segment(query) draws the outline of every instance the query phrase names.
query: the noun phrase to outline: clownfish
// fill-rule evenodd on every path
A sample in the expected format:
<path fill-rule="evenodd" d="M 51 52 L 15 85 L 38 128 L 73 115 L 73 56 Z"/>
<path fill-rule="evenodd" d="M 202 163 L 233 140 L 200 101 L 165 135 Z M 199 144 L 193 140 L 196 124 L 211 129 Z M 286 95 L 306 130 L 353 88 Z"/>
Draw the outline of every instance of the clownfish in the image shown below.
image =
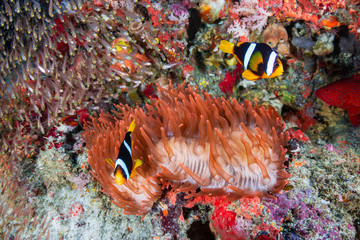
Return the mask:
<path fill-rule="evenodd" d="M 243 65 L 245 71 L 242 73 L 242 77 L 248 80 L 256 81 L 261 78 L 273 78 L 279 76 L 283 74 L 283 66 L 276 52 L 268 45 L 264 43 L 239 42 L 236 46 L 232 43 L 225 40 L 222 40 L 220 44 L 219 49 L 224 52 L 233 54 L 238 61 Z"/>
<path fill-rule="evenodd" d="M 116 184 L 121 185 L 123 184 L 135 175 L 136 171 L 135 171 L 137 167 L 139 167 L 142 163 L 141 159 L 137 159 L 134 165 L 133 161 L 131 148 L 132 150 L 133 142 L 131 136 L 132 133 L 135 128 L 135 120 L 133 120 L 130 125 L 128 131 L 127 133 L 126 131 L 125 137 L 120 147 L 118 155 L 115 164 L 114 163 L 112 159 L 108 158 L 106 160 L 110 165 L 110 166 L 114 168 L 114 175 Z"/>

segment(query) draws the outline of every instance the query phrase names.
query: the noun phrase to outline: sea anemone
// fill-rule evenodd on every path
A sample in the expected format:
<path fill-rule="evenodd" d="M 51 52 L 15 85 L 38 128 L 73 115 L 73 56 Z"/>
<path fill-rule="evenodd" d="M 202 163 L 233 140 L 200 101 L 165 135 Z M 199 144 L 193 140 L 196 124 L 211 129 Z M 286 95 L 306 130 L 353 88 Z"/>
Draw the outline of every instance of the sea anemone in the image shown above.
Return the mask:
<path fill-rule="evenodd" d="M 93 175 L 103 187 L 103 192 L 112 198 L 114 203 L 124 209 L 127 214 L 145 214 L 149 212 L 154 202 L 161 196 L 163 186 L 171 186 L 174 191 L 188 193 L 187 198 L 204 195 L 214 196 L 225 195 L 228 200 L 234 200 L 246 196 L 254 196 L 274 198 L 271 194 L 278 192 L 287 184 L 286 179 L 290 176 L 284 169 L 285 154 L 288 137 L 283 131 L 285 125 L 274 109 L 251 104 L 248 100 L 241 104 L 234 100 L 214 98 L 204 91 L 201 95 L 195 90 L 182 84 L 176 89 L 170 84 L 168 89 L 159 88 L 159 99 L 154 100 L 143 108 L 132 108 L 126 105 L 119 105 L 115 107 L 119 110 L 113 114 L 102 112 L 99 118 L 94 117 L 91 124 L 86 127 L 83 136 L 87 144 L 90 163 Z M 141 159 L 143 163 L 138 169 L 135 176 L 122 185 L 116 185 L 113 173 L 114 169 L 106 162 L 106 158 L 116 159 L 120 145 L 130 124 L 134 118 L 137 125 L 132 135 L 133 143 L 132 153 L 133 159 Z"/>

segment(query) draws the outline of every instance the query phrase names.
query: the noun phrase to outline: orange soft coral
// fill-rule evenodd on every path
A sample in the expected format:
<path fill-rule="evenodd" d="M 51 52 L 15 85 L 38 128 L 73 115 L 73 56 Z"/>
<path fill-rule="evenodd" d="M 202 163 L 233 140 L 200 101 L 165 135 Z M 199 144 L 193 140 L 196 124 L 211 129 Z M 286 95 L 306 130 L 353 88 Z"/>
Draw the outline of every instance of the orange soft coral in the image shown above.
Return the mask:
<path fill-rule="evenodd" d="M 284 169 L 285 151 L 283 146 L 287 144 L 288 136 L 283 133 L 284 124 L 273 108 L 259 107 L 256 103 L 253 107 L 249 100 L 240 105 L 236 100 L 219 99 L 215 98 L 206 93 L 200 94 L 191 88 L 180 85 L 176 90 L 170 85 L 168 90 L 160 88 L 159 92 L 160 98 L 143 109 L 138 107 L 134 109 L 123 105 L 116 106 L 119 111 L 114 116 L 108 113 L 101 113 L 100 118 L 93 118 L 92 124 L 86 127 L 83 136 L 87 143 L 90 164 L 93 169 L 92 173 L 102 186 L 104 192 L 112 198 L 115 204 L 125 209 L 125 213 L 136 214 L 145 214 L 149 212 L 154 202 L 161 195 L 163 184 L 171 184 L 174 190 L 188 193 L 187 197 L 206 195 L 226 195 L 228 200 L 232 200 L 247 196 L 272 197 L 271 194 L 278 192 L 283 188 L 289 175 Z M 133 133 L 134 146 L 132 152 L 134 159 L 142 159 L 143 165 L 137 169 L 137 174 L 123 185 L 116 185 L 112 168 L 106 163 L 105 158 L 116 158 L 120 144 L 129 125 L 134 118 L 137 126 Z"/>
<path fill-rule="evenodd" d="M 349 7 L 345 0 L 281 0 L 266 0 L 264 1 L 259 1 L 259 6 L 265 9 L 274 13 L 278 19 L 285 20 L 303 20 L 307 22 L 311 22 L 315 26 L 320 28 L 327 27 L 327 22 L 320 19 L 326 19 L 329 14 L 334 13 L 339 9 L 343 9 L 347 11 Z"/>

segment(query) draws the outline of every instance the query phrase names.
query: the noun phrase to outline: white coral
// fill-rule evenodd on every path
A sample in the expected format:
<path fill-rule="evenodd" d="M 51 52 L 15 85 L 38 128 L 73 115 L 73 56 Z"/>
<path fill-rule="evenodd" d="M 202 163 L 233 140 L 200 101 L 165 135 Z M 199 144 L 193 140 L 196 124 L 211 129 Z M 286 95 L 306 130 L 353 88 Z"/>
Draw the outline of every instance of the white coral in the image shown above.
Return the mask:
<path fill-rule="evenodd" d="M 235 20 L 233 24 L 228 28 L 228 32 L 233 34 L 235 38 L 243 36 L 248 37 L 249 33 L 256 30 L 260 31 L 266 26 L 268 17 L 270 14 L 264 9 L 258 6 L 258 0 L 249 0 L 247 1 L 241 1 L 240 3 L 236 3 L 231 11 L 233 13 L 238 15 L 239 19 Z"/>
<path fill-rule="evenodd" d="M 247 29 L 245 29 L 245 25 L 240 22 L 240 20 L 235 20 L 233 24 L 227 29 L 229 34 L 230 33 L 233 34 L 234 37 L 239 38 L 242 36 L 246 36 L 247 37 L 249 33 Z"/>
<path fill-rule="evenodd" d="M 257 7 L 258 3 L 258 1 L 256 0 L 243 0 L 243 1 L 235 3 L 232 10 L 231 11 L 232 13 L 237 14 L 240 16 L 246 16 L 256 14 L 255 8 Z"/>
<path fill-rule="evenodd" d="M 189 13 L 184 11 L 177 14 L 173 12 L 171 12 L 171 13 L 168 17 L 169 20 L 172 21 L 179 23 L 180 25 L 184 25 L 188 22 L 189 14 Z"/>
<path fill-rule="evenodd" d="M 125 9 L 129 10 L 134 8 L 134 1 L 132 0 L 111 0 L 109 1 L 111 6 L 112 6 L 112 8 L 116 10 L 122 8 L 127 8 Z"/>

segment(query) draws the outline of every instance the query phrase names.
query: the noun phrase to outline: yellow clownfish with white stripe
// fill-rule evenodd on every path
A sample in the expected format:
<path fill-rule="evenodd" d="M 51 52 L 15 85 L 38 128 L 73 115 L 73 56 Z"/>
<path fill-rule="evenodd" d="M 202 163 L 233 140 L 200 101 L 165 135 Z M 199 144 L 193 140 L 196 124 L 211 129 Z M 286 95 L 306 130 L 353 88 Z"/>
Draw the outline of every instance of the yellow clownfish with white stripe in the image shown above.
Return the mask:
<path fill-rule="evenodd" d="M 137 167 L 139 167 L 142 163 L 141 159 L 137 159 L 134 165 L 133 161 L 131 148 L 132 150 L 133 142 L 131 136 L 132 133 L 135 128 L 135 120 L 133 120 L 130 125 L 128 131 L 125 135 L 124 139 L 120 147 L 117 159 L 116 160 L 115 165 L 112 159 L 108 158 L 106 160 L 110 165 L 110 166 L 114 168 L 114 175 L 116 184 L 121 185 L 123 184 L 135 175 L 136 171 L 135 171 Z"/>
<path fill-rule="evenodd" d="M 220 44 L 219 49 L 224 52 L 233 54 L 236 58 L 243 66 L 245 71 L 242 73 L 242 77 L 248 80 L 256 81 L 261 78 L 273 78 L 279 76 L 283 74 L 283 66 L 276 52 L 268 45 L 264 43 L 260 43 L 240 42 L 235 45 L 223 39 Z"/>

